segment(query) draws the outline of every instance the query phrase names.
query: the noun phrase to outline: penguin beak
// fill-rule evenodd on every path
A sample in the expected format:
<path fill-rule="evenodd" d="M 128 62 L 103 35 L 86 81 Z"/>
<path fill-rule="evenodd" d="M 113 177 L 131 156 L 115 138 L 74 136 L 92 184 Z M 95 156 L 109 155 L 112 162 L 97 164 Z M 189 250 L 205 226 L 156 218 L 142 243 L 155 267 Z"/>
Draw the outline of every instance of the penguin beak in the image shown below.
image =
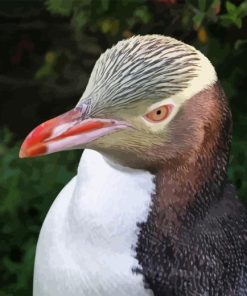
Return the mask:
<path fill-rule="evenodd" d="M 19 154 L 20 158 L 40 156 L 60 151 L 82 148 L 88 143 L 100 137 L 114 132 L 120 129 L 124 129 L 130 127 L 130 125 L 123 121 L 119 121 L 112 119 L 86 118 L 88 108 L 85 104 L 80 107 L 77 107 L 59 116 L 49 120 L 41 124 L 31 131 L 22 144 Z"/>

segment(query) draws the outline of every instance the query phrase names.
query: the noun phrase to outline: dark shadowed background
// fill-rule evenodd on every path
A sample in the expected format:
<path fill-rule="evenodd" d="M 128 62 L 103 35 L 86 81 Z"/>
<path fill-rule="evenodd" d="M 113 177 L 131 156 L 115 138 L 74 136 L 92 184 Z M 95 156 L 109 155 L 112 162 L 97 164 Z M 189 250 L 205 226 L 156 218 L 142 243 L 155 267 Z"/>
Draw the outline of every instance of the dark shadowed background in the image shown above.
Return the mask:
<path fill-rule="evenodd" d="M 0 184 L 0 296 L 19 295 L 31 295 L 33 264 L 36 243 L 40 227 L 50 205 L 61 189 L 76 172 L 81 151 L 64 152 L 36 159 L 18 160 L 18 152 L 21 141 L 30 130 L 43 121 L 68 110 L 76 104 L 84 89 L 93 66 L 100 53 L 121 39 L 137 34 L 159 33 L 175 37 L 197 47 L 213 62 L 227 95 L 232 110 L 234 123 L 233 147 L 230 161 L 229 176 L 236 186 L 241 199 L 247 204 L 247 47 L 247 1 L 193 0 L 182 1 L 174 0 L 70 0 L 26 1 L 0 0 L 0 167 L 1 171 Z"/>

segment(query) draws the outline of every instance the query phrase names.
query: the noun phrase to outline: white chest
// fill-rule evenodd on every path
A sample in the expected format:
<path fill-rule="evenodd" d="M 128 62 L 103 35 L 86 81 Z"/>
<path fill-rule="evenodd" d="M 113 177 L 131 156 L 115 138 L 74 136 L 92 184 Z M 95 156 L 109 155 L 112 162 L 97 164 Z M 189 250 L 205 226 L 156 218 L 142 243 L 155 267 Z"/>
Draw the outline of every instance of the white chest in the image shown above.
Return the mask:
<path fill-rule="evenodd" d="M 42 227 L 36 253 L 34 283 L 34 296 L 51 296 L 65 295 L 76 296 L 89 296 L 98 295 L 105 296 L 118 295 L 139 296 L 152 295 L 151 291 L 144 289 L 142 276 L 133 273 L 132 268 L 138 266 L 134 249 L 138 235 L 137 223 L 146 221 L 151 201 L 151 195 L 154 190 L 153 176 L 145 171 L 125 169 L 116 169 L 109 165 L 99 153 L 87 149 L 83 155 L 77 175 L 64 189 L 57 198 L 51 208 Z"/>

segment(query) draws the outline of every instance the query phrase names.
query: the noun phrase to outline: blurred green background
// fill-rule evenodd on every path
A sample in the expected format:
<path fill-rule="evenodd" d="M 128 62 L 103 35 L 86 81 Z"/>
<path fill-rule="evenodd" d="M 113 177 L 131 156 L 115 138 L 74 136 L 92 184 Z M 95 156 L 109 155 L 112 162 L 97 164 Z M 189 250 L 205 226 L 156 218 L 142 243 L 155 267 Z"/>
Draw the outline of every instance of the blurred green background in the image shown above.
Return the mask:
<path fill-rule="evenodd" d="M 1 171 L 0 186 L 0 296 L 15 295 L 31 295 L 33 264 L 36 243 L 42 222 L 52 202 L 61 189 L 76 172 L 81 151 L 64 152 L 42 158 L 18 160 L 18 152 L 21 141 L 26 134 L 39 123 L 51 117 L 66 111 L 76 104 L 84 89 L 93 66 L 100 53 L 121 39 L 137 34 L 156 33 L 173 36 L 197 47 L 212 61 L 216 68 L 230 103 L 233 114 L 234 126 L 233 145 L 230 161 L 229 176 L 236 186 L 241 199 L 247 203 L 247 37 L 247 1 L 193 0 L 184 1 L 172 0 L 90 0 L 4 1 L 0 0 L 0 7 L 0 125 L 0 167 Z"/>

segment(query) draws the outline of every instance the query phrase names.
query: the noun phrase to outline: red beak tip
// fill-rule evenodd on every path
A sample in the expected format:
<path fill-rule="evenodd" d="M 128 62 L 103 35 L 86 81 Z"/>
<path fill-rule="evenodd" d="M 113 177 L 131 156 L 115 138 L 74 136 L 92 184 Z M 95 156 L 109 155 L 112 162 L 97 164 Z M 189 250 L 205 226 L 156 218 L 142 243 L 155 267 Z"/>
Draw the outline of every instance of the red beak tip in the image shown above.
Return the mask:
<path fill-rule="evenodd" d="M 20 159 L 28 157 L 25 152 L 25 151 L 22 150 L 24 149 L 20 149 L 19 156 L 19 158 L 22 158 Z"/>

